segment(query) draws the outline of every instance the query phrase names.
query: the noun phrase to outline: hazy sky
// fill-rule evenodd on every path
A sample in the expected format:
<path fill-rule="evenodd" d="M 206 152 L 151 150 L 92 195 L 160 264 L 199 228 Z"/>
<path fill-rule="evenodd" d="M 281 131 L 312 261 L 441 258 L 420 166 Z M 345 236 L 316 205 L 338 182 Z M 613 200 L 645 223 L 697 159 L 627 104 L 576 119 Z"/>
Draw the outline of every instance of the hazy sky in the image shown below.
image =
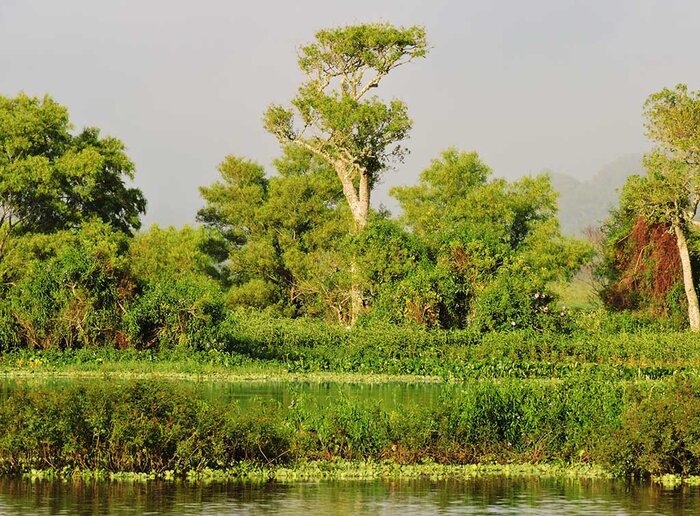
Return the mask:
<path fill-rule="evenodd" d="M 700 0 L 416 1 L 286 1 L 67 0 L 0 0 L 0 95 L 13 96 L 22 90 L 33 95 L 48 93 L 68 108 L 75 126 L 93 125 L 123 140 L 137 166 L 137 182 L 150 201 L 145 223 L 180 224 L 192 222 L 201 203 L 197 187 L 217 180 L 216 165 L 228 154 L 244 155 L 268 166 L 279 151 L 276 141 L 261 128 L 261 116 L 270 102 L 285 102 L 293 96 L 302 78 L 296 67 L 296 48 L 312 39 L 317 29 L 370 21 L 425 25 L 432 49 L 428 57 L 396 70 L 376 93 L 405 99 L 414 120 L 407 161 L 386 175 L 375 199 L 391 206 L 386 192 L 391 185 L 413 183 L 432 158 L 449 145 L 478 152 L 497 174 L 511 178 L 547 169 L 585 179 L 620 155 L 647 150 L 640 113 L 648 93 L 685 81 L 691 89 L 700 89 Z"/>

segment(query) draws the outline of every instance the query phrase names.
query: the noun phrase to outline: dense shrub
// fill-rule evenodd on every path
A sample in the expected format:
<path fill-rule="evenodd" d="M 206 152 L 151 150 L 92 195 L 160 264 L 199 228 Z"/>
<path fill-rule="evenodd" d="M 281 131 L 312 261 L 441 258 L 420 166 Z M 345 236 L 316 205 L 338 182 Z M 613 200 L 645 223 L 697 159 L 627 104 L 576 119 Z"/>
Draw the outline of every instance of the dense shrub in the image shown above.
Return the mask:
<path fill-rule="evenodd" d="M 187 346 L 193 349 L 209 349 L 219 347 L 219 326 L 226 316 L 221 286 L 211 277 L 217 273 L 212 260 L 202 249 L 190 258 L 192 263 L 182 263 L 183 269 L 177 268 L 182 256 L 216 242 L 206 232 L 186 229 L 180 231 L 155 229 L 133 240 L 104 223 L 95 221 L 79 228 L 50 235 L 31 235 L 14 240 L 0 268 L 0 294 L 3 298 L 0 308 L 0 350 L 14 347 L 67 349 L 85 347 L 160 347 Z"/>
<path fill-rule="evenodd" d="M 494 280 L 485 287 L 474 302 L 474 315 L 472 323 L 479 329 L 485 331 L 505 331 L 513 329 L 531 329 L 539 331 L 550 331 L 565 332 L 571 328 L 570 315 L 565 309 L 556 309 L 553 296 L 548 290 L 545 283 L 531 273 L 523 263 L 513 267 L 502 266 Z"/>
<path fill-rule="evenodd" d="M 276 460 L 289 446 L 289 434 L 277 417 L 273 423 L 269 411 L 259 408 L 243 412 L 234 407 L 225 408 L 198 400 L 190 389 L 170 385 L 137 382 L 129 384 L 84 386 L 62 389 L 21 389 L 14 392 L 0 407 L 0 471 L 21 471 L 27 468 L 73 468 L 144 472 L 174 470 L 181 472 L 191 469 L 221 468 L 242 460 L 268 462 Z"/>
<path fill-rule="evenodd" d="M 0 472 L 20 472 L 32 468 L 72 468 L 113 471 L 157 472 L 231 468 L 244 461 L 264 466 L 302 459 L 389 459 L 406 463 L 430 460 L 446 463 L 540 461 L 596 462 L 623 474 L 700 473 L 700 382 L 696 379 L 678 379 L 632 384 L 625 389 L 622 384 L 596 375 L 579 375 L 564 382 L 484 381 L 445 388 L 445 395 L 433 405 L 389 409 L 376 402 L 342 398 L 327 406 L 296 398 L 288 407 L 272 402 L 252 402 L 245 407 L 201 400 L 193 388 L 164 383 L 142 382 L 56 387 L 20 388 L 9 394 L 0 407 Z"/>
<path fill-rule="evenodd" d="M 15 319 L 10 312 L 8 304 L 4 300 L 0 300 L 0 354 L 17 348 L 20 346 L 20 330 L 16 323 Z"/>
<path fill-rule="evenodd" d="M 684 377 L 679 375 L 666 382 L 649 385 L 632 385 L 626 394 L 625 407 L 621 419 L 620 428 L 613 431 L 607 441 L 611 464 L 624 473 L 645 474 L 657 474 L 676 473 L 684 475 L 700 475 L 700 382 L 697 377 Z"/>
<path fill-rule="evenodd" d="M 130 303 L 124 316 L 124 324 L 131 344 L 138 348 L 156 346 L 163 348 L 178 346 L 187 346 L 193 349 L 216 349 L 220 346 L 219 327 L 225 317 L 225 305 L 221 291 L 212 281 L 191 277 L 181 279 L 163 280 L 152 285 L 145 286 L 141 294 Z"/>
<path fill-rule="evenodd" d="M 28 347 L 58 347 L 65 348 L 111 344 L 118 340 L 121 332 L 121 319 L 124 299 L 129 296 L 133 286 L 129 279 L 123 255 L 127 245 L 126 237 L 102 223 L 95 222 L 75 231 L 66 232 L 64 245 L 53 251 L 52 255 L 45 259 L 28 262 L 25 274 L 19 278 L 7 297 L 6 306 L 13 319 L 21 341 Z"/>
<path fill-rule="evenodd" d="M 237 312 L 230 315 L 222 326 L 221 337 L 230 352 L 258 359 L 281 361 L 292 371 L 321 371 L 436 375 L 448 378 L 499 377 L 534 378 L 563 377 L 583 370 L 598 369 L 617 378 L 659 378 L 683 369 L 696 370 L 700 367 L 700 336 L 689 332 L 666 332 L 634 325 L 629 326 L 637 331 L 607 331 L 613 326 L 624 327 L 620 321 L 586 323 L 601 326 L 599 331 L 572 330 L 568 335 L 528 330 L 479 333 L 472 330 L 428 330 L 420 326 L 394 325 L 377 321 L 361 321 L 351 330 L 312 319 L 273 319 L 254 312 Z"/>

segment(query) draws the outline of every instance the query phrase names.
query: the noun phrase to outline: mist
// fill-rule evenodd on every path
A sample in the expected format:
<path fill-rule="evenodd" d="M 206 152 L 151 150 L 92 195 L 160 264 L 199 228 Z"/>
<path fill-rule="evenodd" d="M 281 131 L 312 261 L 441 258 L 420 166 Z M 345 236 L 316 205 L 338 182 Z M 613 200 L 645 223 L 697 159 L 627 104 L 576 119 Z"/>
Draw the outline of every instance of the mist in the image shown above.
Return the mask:
<path fill-rule="evenodd" d="M 143 223 L 192 224 L 202 202 L 197 188 L 217 180 L 216 165 L 229 153 L 260 161 L 273 174 L 272 160 L 280 153 L 276 140 L 262 129 L 261 117 L 269 103 L 289 101 L 303 79 L 296 65 L 296 50 L 322 28 L 376 21 L 425 26 L 432 49 L 427 57 L 394 71 L 377 92 L 381 97 L 405 99 L 414 122 L 406 161 L 386 173 L 374 196 L 374 204 L 396 208 L 388 193 L 390 186 L 415 183 L 421 170 L 448 145 L 467 151 L 476 150 L 497 175 L 511 179 L 545 170 L 584 182 L 592 179 L 606 185 L 606 166 L 627 155 L 637 156 L 648 150 L 642 119 L 643 102 L 650 93 L 682 81 L 694 90 L 700 88 L 700 69 L 697 56 L 700 3 L 693 1 L 537 1 L 533 2 L 455 1 L 357 1 L 348 4 L 322 1 L 275 2 L 177 1 L 121 2 L 4 0 L 0 5 L 0 94 L 11 97 L 22 91 L 32 95 L 48 94 L 68 108 L 76 128 L 95 126 L 124 141 L 137 167 L 136 181 L 150 203 Z"/>

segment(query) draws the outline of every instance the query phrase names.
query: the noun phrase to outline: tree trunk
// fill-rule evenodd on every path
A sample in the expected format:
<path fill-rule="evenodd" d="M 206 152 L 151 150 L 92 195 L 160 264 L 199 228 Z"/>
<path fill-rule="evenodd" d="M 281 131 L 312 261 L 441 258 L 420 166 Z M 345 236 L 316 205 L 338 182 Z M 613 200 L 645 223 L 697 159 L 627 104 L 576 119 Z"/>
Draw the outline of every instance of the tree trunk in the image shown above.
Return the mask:
<path fill-rule="evenodd" d="M 360 176 L 359 187 L 357 194 L 357 202 L 352 210 L 354 222 L 354 231 L 357 235 L 364 230 L 368 224 L 370 199 L 369 175 L 367 171 L 362 171 Z M 365 306 L 362 293 L 360 273 L 357 263 L 356 251 L 353 251 L 351 266 L 351 319 L 350 323 L 353 327 L 359 316 L 363 311 Z"/>
<path fill-rule="evenodd" d="M 370 202 L 370 194 L 369 173 L 365 170 L 361 171 L 358 195 L 358 204 L 357 213 L 354 215 L 358 233 L 361 231 L 367 226 L 368 222 Z"/>
<path fill-rule="evenodd" d="M 700 331 L 700 306 L 694 285 L 694 281 L 689 252 L 685 232 L 679 221 L 672 224 L 673 225 L 682 266 L 684 287 L 688 304 L 688 310 L 689 322 L 691 331 L 695 332 Z"/>
<path fill-rule="evenodd" d="M 364 230 L 368 224 L 370 201 L 370 187 L 369 172 L 365 170 L 360 170 L 358 190 L 356 190 L 348 170 L 348 166 L 344 164 L 336 164 L 336 171 L 343 187 L 344 195 L 352 212 L 353 222 L 352 233 L 358 234 Z M 351 281 L 350 296 L 351 304 L 350 323 L 352 327 L 364 309 L 364 300 L 362 294 L 360 272 L 357 263 L 357 257 L 354 250 L 351 262 Z"/>

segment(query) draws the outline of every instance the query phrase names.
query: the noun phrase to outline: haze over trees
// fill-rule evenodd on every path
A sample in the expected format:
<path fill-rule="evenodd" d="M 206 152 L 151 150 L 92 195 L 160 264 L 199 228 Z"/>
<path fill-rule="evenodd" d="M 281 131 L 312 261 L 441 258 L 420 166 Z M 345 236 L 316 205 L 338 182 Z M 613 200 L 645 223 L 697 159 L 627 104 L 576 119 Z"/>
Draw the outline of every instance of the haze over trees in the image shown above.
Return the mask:
<path fill-rule="evenodd" d="M 251 159 L 227 155 L 219 166 L 220 180 L 200 189 L 205 205 L 197 216 L 200 227 L 138 229 L 146 203 L 139 189 L 128 186 L 135 170 L 121 142 L 92 128 L 73 134 L 66 109 L 48 98 L 0 98 L 0 339 L 4 346 L 69 347 L 106 345 L 124 347 L 190 346 L 200 349 L 231 347 L 242 321 L 257 313 L 276 321 L 286 318 L 312 318 L 338 326 L 463 330 L 478 335 L 488 332 L 526 331 L 539 334 L 572 332 L 577 320 L 556 296 L 553 285 L 568 282 L 595 255 L 591 245 L 562 233 L 557 217 L 557 194 L 548 173 L 512 181 L 496 178 L 477 153 L 450 148 L 440 153 L 421 174 L 418 184 L 391 189 L 402 210 L 400 218 L 370 205 L 372 189 L 390 167 L 401 162 L 411 124 L 406 104 L 397 100 L 386 102 L 370 94 L 393 69 L 427 54 L 424 29 L 372 24 L 319 31 L 314 42 L 300 49 L 299 66 L 308 76 L 289 108 L 272 105 L 264 116 L 264 125 L 282 144 L 273 174 Z M 683 86 L 652 95 L 645 107 L 649 132 L 658 147 L 644 159 L 649 174 L 630 178 L 606 226 L 598 273 L 605 281 L 601 294 L 609 308 L 653 314 L 697 330 L 699 322 L 695 290 L 697 259 L 694 215 L 698 204 L 697 172 L 700 161 L 700 99 Z M 679 307 L 688 312 L 688 318 L 678 318 Z"/>
<path fill-rule="evenodd" d="M 558 215 L 563 235 L 582 237 L 590 229 L 597 229 L 608 219 L 610 210 L 617 206 L 622 188 L 629 177 L 638 173 L 642 168 L 643 154 L 628 154 L 620 157 L 602 167 L 589 179 L 581 180 L 562 173 L 550 173 L 552 185 L 557 193 Z"/>

